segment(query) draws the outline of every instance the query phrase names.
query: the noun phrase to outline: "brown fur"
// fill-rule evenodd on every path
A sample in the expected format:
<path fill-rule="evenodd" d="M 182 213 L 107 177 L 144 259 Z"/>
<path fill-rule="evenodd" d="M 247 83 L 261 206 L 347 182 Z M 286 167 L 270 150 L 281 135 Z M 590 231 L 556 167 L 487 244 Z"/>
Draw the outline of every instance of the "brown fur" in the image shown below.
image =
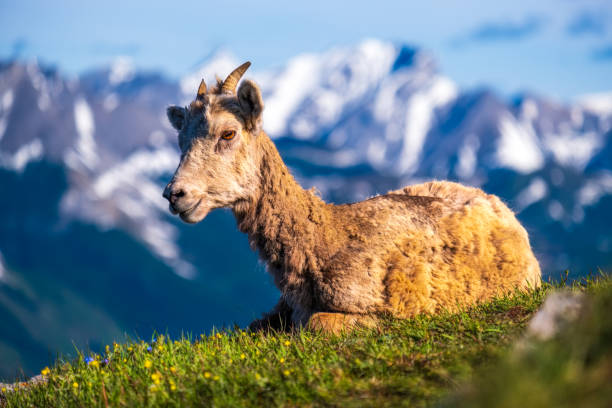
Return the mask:
<path fill-rule="evenodd" d="M 268 268 L 281 292 L 281 299 L 272 312 L 252 324 L 252 328 L 304 326 L 335 332 L 359 324 L 372 326 L 376 316 L 387 313 L 403 318 L 467 306 L 511 291 L 540 286 L 540 269 L 530 247 L 527 234 L 514 215 L 498 198 L 476 189 L 449 182 L 439 181 L 412 186 L 354 204 L 338 205 L 327 204 L 312 192 L 302 189 L 291 175 L 269 137 L 260 128 L 263 105 L 258 87 L 253 83 L 245 80 L 235 95 L 220 95 L 212 90 L 201 103 L 179 112 L 169 108 L 170 121 L 177 127 L 183 155 L 180 165 L 165 194 L 171 195 L 178 189 L 186 194 L 170 205 L 187 222 L 198 222 L 214 207 L 232 207 L 241 231 L 247 233 L 252 246 L 268 264 Z M 238 129 L 237 137 L 230 141 L 220 139 L 219 135 L 225 128 Z"/>

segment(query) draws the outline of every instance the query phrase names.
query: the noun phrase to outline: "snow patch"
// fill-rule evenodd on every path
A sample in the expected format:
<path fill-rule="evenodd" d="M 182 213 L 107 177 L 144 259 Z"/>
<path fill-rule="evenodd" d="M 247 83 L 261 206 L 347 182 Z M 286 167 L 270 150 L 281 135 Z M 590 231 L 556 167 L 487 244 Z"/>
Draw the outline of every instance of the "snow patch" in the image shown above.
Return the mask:
<path fill-rule="evenodd" d="M 455 172 L 458 177 L 465 180 L 471 178 L 475 173 L 477 162 L 477 154 L 480 144 L 476 135 L 470 134 L 466 139 L 464 145 L 460 149 L 458 155 L 458 160 Z"/>
<path fill-rule="evenodd" d="M 574 106 L 570 108 L 570 119 L 572 124 L 575 128 L 579 128 L 583 126 L 584 122 L 584 116 L 583 111 L 580 107 Z"/>
<path fill-rule="evenodd" d="M 40 139 L 37 138 L 23 145 L 13 154 L 2 152 L 0 152 L 0 166 L 7 169 L 19 172 L 24 170 L 28 163 L 38 160 L 43 157 L 43 145 Z"/>
<path fill-rule="evenodd" d="M 564 166 L 572 166 L 580 170 L 584 168 L 589 161 L 602 145 L 602 141 L 599 135 L 594 132 L 588 132 L 577 135 L 570 132 L 560 134 L 548 134 L 543 137 L 543 142 L 546 149 L 551 152 L 556 162 Z"/>
<path fill-rule="evenodd" d="M 586 182 L 586 184 L 577 192 L 577 201 L 582 206 L 591 206 L 597 203 L 603 196 L 612 194 L 612 172 L 608 171 L 604 171 L 594 178 Z"/>
<path fill-rule="evenodd" d="M 282 70 L 256 75 L 256 79 L 261 87 L 266 106 L 264 113 L 264 128 L 272 138 L 286 135 L 290 132 L 295 137 L 301 139 L 309 139 L 320 134 L 339 120 L 344 112 L 353 107 L 369 93 L 373 93 L 390 71 L 398 50 L 391 44 L 375 40 L 366 40 L 354 47 L 336 48 L 320 55 L 304 54 L 293 57 Z"/>
<path fill-rule="evenodd" d="M 564 211 L 563 206 L 559 202 L 555 200 L 551 200 L 548 207 L 548 212 L 550 217 L 555 220 L 558 221 L 562 219 L 564 215 Z"/>
<path fill-rule="evenodd" d="M 119 99 L 118 95 L 114 93 L 110 93 L 105 97 L 103 101 L 103 105 L 104 109 L 108 112 L 112 112 L 119 104 Z"/>
<path fill-rule="evenodd" d="M 542 178 L 538 177 L 533 179 L 531 183 L 517 195 L 515 202 L 516 212 L 521 212 L 522 211 L 531 205 L 543 199 L 547 195 L 548 191 L 548 187 L 545 181 Z"/>
<path fill-rule="evenodd" d="M 276 78 L 270 85 L 274 86 L 272 93 L 266 99 L 266 107 L 264 114 L 263 122 L 267 132 L 272 138 L 286 133 L 290 115 L 296 110 L 300 103 L 319 80 L 321 61 L 317 56 L 304 54 L 294 58 L 289 62 L 284 72 Z M 309 132 L 299 132 L 299 126 L 297 136 L 304 138 L 309 136 Z"/>
<path fill-rule="evenodd" d="M 8 89 L 3 95 L 1 101 L 1 108 L 0 113 L 5 114 L 11 109 L 14 99 L 13 89 Z"/>
<path fill-rule="evenodd" d="M 392 120 L 395 109 L 398 103 L 398 93 L 401 87 L 405 85 L 410 79 L 410 72 L 401 72 L 384 79 L 381 83 L 374 100 L 372 112 L 375 119 L 376 120 L 383 123 Z M 395 135 L 390 135 L 386 138 L 389 140 L 398 140 L 402 137 L 398 131 Z"/>
<path fill-rule="evenodd" d="M 612 115 L 612 91 L 608 92 L 604 92 L 600 93 L 588 94 L 578 98 L 577 103 L 585 109 L 598 115 Z"/>
<path fill-rule="evenodd" d="M 38 91 L 38 96 L 37 103 L 38 107 L 41 111 L 45 111 L 49 108 L 51 100 L 49 92 L 49 85 L 47 80 L 39 68 L 38 64 L 35 60 L 34 62 L 27 64 L 26 69 L 32 85 L 35 90 Z"/>
<path fill-rule="evenodd" d="M 432 84 L 424 89 L 415 92 L 409 101 L 406 110 L 405 128 L 403 138 L 404 143 L 397 164 L 397 172 L 400 174 L 412 173 L 416 170 L 423 146 L 427 135 L 431 127 L 433 119 L 434 110 L 449 103 L 456 98 L 457 92 L 456 86 L 448 79 L 441 77 L 437 77 L 432 80 Z"/>
<path fill-rule="evenodd" d="M 135 68 L 132 61 L 129 57 L 123 56 L 116 58 L 110 68 L 109 76 L 108 78 L 110 85 L 117 85 L 123 82 L 129 81 L 134 77 L 135 73 Z"/>
<path fill-rule="evenodd" d="M 164 132 L 160 130 L 155 130 L 150 134 L 149 139 L 149 143 L 153 146 L 159 148 L 163 147 L 163 146 L 166 142 L 166 136 Z"/>
<path fill-rule="evenodd" d="M 528 121 L 532 121 L 536 119 L 539 113 L 539 110 L 536 102 L 530 99 L 527 99 L 522 103 L 521 108 L 521 115 L 524 120 Z"/>
<path fill-rule="evenodd" d="M 3 95 L 0 101 L 0 140 L 2 139 L 6 130 L 8 123 L 8 117 L 13 103 L 14 97 L 12 89 L 8 89 Z"/>
<path fill-rule="evenodd" d="M 0 253 L 0 283 L 4 283 L 7 277 L 6 269 L 4 264 L 4 260 L 1 251 Z"/>
<path fill-rule="evenodd" d="M 215 54 L 193 73 L 183 78 L 180 82 L 180 87 L 182 92 L 189 101 L 194 99 L 198 88 L 202 79 L 206 81 L 207 84 L 213 84 L 216 77 L 227 75 L 239 65 L 238 61 L 230 52 L 223 50 Z"/>
<path fill-rule="evenodd" d="M 141 182 L 144 177 L 153 178 L 164 174 L 173 172 L 179 161 L 179 156 L 176 150 L 167 147 L 152 151 L 146 150 L 137 151 L 131 155 L 125 160 L 110 168 L 99 175 L 94 182 L 92 186 L 94 192 L 101 198 L 108 198 L 119 188 L 125 186 L 129 188 L 138 188 Z M 166 205 L 160 194 L 156 194 L 160 196 L 153 201 L 157 207 L 165 209 Z"/>
<path fill-rule="evenodd" d="M 178 235 L 178 232 L 175 227 L 169 224 L 157 221 L 144 224 L 139 232 L 139 235 L 152 251 L 165 261 L 169 266 L 173 268 L 178 275 L 186 279 L 194 279 L 196 271 L 194 267 L 181 259 L 181 254 L 179 249 L 175 242 Z"/>
<path fill-rule="evenodd" d="M 379 166 L 383 164 L 385 160 L 386 145 L 375 140 L 369 142 L 367 153 L 367 158 L 369 162 L 375 166 Z"/>
<path fill-rule="evenodd" d="M 514 118 L 506 113 L 501 119 L 498 127 L 500 135 L 496 155 L 499 166 L 513 169 L 523 174 L 527 174 L 539 169 L 544 165 L 544 157 L 538 145 L 535 133 L 532 127 L 523 123 L 517 122 Z"/>
<path fill-rule="evenodd" d="M 0 117 L 0 140 L 2 139 L 6 130 L 7 125 L 7 121 L 6 118 Z"/>
<path fill-rule="evenodd" d="M 94 139 L 94 133 L 95 129 L 94 118 L 92 111 L 90 107 L 84 98 L 80 97 L 75 101 L 74 110 L 75 125 L 79 136 L 77 142 L 76 149 L 81 161 L 87 168 L 92 169 L 97 165 L 99 160 L 96 149 L 96 143 Z"/>

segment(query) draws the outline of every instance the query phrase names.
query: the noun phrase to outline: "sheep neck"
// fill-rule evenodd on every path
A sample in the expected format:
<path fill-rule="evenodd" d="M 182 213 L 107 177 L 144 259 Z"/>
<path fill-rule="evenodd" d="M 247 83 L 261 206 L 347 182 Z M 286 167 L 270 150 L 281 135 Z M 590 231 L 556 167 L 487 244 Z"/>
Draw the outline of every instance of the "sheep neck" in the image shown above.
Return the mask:
<path fill-rule="evenodd" d="M 247 233 L 252 247 L 259 250 L 261 256 L 268 264 L 278 287 L 283 290 L 304 279 L 305 275 L 320 273 L 319 266 L 329 258 L 330 254 L 338 244 L 338 235 L 332 221 L 332 205 L 327 204 L 312 192 L 304 190 L 291 175 L 273 143 L 265 134 L 258 135 L 260 158 L 260 185 L 256 195 L 234 209 L 240 231 Z"/>

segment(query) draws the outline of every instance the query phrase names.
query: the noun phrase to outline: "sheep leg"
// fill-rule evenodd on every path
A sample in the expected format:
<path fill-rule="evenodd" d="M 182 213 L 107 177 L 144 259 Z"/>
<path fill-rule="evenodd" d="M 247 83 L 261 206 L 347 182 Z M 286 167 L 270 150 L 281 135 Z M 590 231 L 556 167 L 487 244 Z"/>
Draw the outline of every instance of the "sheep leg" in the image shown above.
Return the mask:
<path fill-rule="evenodd" d="M 248 329 L 251 331 L 268 331 L 272 330 L 279 331 L 289 331 L 292 327 L 292 322 L 291 318 L 292 314 L 292 310 L 286 302 L 281 298 L 275 307 L 269 312 L 263 315 L 261 319 L 257 319 L 250 323 Z"/>
<path fill-rule="evenodd" d="M 351 314 L 323 312 L 314 313 L 309 319 L 306 328 L 317 331 L 334 334 L 339 334 L 345 331 L 349 331 L 358 327 L 367 327 L 369 328 L 377 326 L 377 321 L 375 317 L 370 315 Z"/>

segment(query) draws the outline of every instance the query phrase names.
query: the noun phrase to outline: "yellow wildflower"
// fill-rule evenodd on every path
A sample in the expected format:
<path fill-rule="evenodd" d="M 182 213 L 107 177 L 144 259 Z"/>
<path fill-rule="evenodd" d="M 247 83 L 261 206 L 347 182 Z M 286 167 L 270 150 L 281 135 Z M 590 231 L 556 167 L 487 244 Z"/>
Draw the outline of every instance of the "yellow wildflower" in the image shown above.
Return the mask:
<path fill-rule="evenodd" d="M 170 387 L 171 391 L 175 391 L 177 387 L 176 386 L 176 385 L 173 380 L 170 380 Z"/>
<path fill-rule="evenodd" d="M 6 387 L 3 387 L 1 391 L 3 392 L 1 393 L 6 393 L 7 389 Z"/>
<path fill-rule="evenodd" d="M 145 360 L 144 365 L 145 368 L 151 368 L 152 366 L 152 362 L 149 360 Z"/>
<path fill-rule="evenodd" d="M 217 375 L 213 377 L 213 380 L 218 381 L 219 381 L 220 377 Z"/>
<path fill-rule="evenodd" d="M 257 372 L 255 375 L 256 380 L 260 380 L 261 378 L 261 377 Z"/>
<path fill-rule="evenodd" d="M 220 339 L 222 338 L 222 335 L 219 333 L 218 334 L 217 332 L 216 337 Z"/>
<path fill-rule="evenodd" d="M 246 357 L 246 356 L 243 352 L 240 356 L 241 359 L 245 359 Z"/>
<path fill-rule="evenodd" d="M 151 375 L 151 379 L 153 380 L 155 384 L 159 385 L 161 381 L 162 375 L 161 377 L 161 373 L 157 372 L 156 372 L 152 374 Z"/>
<path fill-rule="evenodd" d="M 258 350 L 256 350 L 256 355 L 259 356 L 260 355 L 260 351 Z"/>
<path fill-rule="evenodd" d="M 106 345 L 105 348 L 106 353 L 109 353 L 110 351 L 110 346 L 108 345 Z"/>
<path fill-rule="evenodd" d="M 281 364 L 285 362 L 285 359 L 284 358 L 280 358 L 280 360 L 279 360 Z"/>
<path fill-rule="evenodd" d="M 45 367 L 42 371 L 41 369 L 41 373 L 43 376 L 47 376 L 50 372 L 50 369 L 47 367 Z"/>
<path fill-rule="evenodd" d="M 284 370 L 283 373 L 285 376 L 289 376 L 290 375 L 290 371 L 288 370 Z"/>
<path fill-rule="evenodd" d="M 286 340 L 284 343 L 285 346 L 289 346 L 291 344 L 289 340 Z"/>
<path fill-rule="evenodd" d="M 76 382 L 73 382 L 72 386 L 74 387 L 72 388 L 76 388 L 75 389 L 79 387 L 79 386 L 78 382 L 74 381 Z"/>
<path fill-rule="evenodd" d="M 127 361 L 126 357 L 125 359 L 124 357 L 123 362 L 126 363 Z"/>
<path fill-rule="evenodd" d="M 176 373 L 177 369 L 176 371 L 176 367 L 172 366 L 171 365 L 170 370 L 172 373 Z"/>
<path fill-rule="evenodd" d="M 207 371 L 204 373 L 204 377 L 206 378 L 210 378 L 211 377 L 211 373 Z"/>
<path fill-rule="evenodd" d="M 131 352 L 133 349 L 133 348 L 134 347 L 130 346 L 126 349 Z"/>
<path fill-rule="evenodd" d="M 91 366 L 95 368 L 98 368 L 99 366 L 99 361 L 97 360 L 93 360 L 88 364 Z"/>

